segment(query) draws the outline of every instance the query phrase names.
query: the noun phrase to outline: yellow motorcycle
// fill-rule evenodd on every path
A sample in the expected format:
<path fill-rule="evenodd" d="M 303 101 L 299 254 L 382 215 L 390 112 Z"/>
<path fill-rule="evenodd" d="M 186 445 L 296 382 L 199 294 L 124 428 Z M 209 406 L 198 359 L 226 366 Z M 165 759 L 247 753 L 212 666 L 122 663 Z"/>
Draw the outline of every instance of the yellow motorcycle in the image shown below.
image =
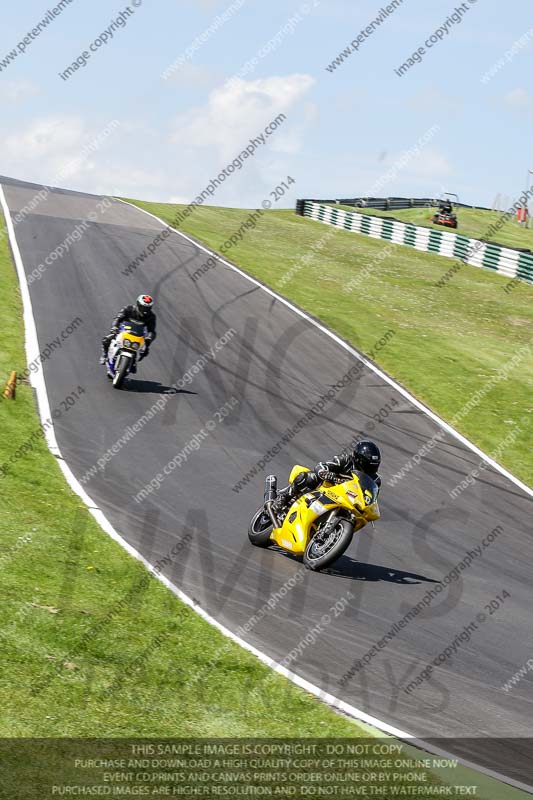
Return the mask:
<path fill-rule="evenodd" d="M 316 490 L 305 494 L 292 504 L 282 519 L 278 519 L 271 506 L 277 495 L 277 478 L 273 474 L 266 478 L 264 504 L 254 515 L 249 525 L 248 536 L 253 546 L 266 547 L 274 543 L 287 552 L 303 556 L 303 565 L 312 570 L 319 570 L 328 566 L 345 552 L 352 540 L 354 534 L 381 517 L 378 505 L 378 486 L 368 475 L 355 470 L 350 476 L 345 475 L 339 476 L 338 483 L 325 482 Z M 298 474 L 310 470 L 297 464 L 292 470 L 289 481 L 293 481 Z"/>
<path fill-rule="evenodd" d="M 137 364 L 138 358 L 145 350 L 145 328 L 143 323 L 129 320 L 121 324 L 119 332 L 110 344 L 106 363 L 107 375 L 111 379 L 114 388 L 121 389 L 125 380 L 131 371 L 133 366 Z"/>

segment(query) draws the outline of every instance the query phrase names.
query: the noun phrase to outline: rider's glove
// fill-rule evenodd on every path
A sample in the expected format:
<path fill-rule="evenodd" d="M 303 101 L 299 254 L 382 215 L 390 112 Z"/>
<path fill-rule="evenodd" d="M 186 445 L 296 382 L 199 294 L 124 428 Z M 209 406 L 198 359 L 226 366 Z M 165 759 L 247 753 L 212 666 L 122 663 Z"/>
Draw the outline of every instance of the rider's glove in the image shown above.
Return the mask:
<path fill-rule="evenodd" d="M 316 469 L 316 473 L 321 480 L 324 481 L 335 482 L 336 478 L 336 474 L 329 470 L 326 464 L 320 463 Z"/>
<path fill-rule="evenodd" d="M 110 331 L 111 334 L 115 335 L 119 332 L 119 328 L 117 326 L 113 326 Z"/>

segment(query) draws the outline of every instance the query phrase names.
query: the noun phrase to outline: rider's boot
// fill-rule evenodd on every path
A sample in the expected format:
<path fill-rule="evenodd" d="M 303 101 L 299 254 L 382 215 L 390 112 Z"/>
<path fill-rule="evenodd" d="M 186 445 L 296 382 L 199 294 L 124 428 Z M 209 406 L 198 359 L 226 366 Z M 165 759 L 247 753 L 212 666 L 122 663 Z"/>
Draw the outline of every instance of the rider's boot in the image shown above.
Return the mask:
<path fill-rule="evenodd" d="M 272 510 L 276 517 L 280 520 L 284 517 L 294 499 L 294 493 L 293 486 L 290 485 L 279 491 L 277 497 L 272 503 Z"/>
<path fill-rule="evenodd" d="M 105 336 L 102 341 L 102 345 L 101 354 L 99 362 L 101 365 L 105 365 L 107 361 L 108 353 L 111 340 L 109 336 Z"/>

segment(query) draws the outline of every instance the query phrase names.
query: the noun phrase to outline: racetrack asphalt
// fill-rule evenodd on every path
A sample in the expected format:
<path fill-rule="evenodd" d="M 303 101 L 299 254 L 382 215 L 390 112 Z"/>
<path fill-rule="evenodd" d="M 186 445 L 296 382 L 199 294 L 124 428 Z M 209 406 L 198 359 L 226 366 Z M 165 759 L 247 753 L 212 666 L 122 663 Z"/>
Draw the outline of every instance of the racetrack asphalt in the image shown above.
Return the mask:
<path fill-rule="evenodd" d="M 533 670 L 507 692 L 502 687 L 533 656 L 531 604 L 533 565 L 531 497 L 492 467 L 455 499 L 448 493 L 480 463 L 477 455 L 321 330 L 237 272 L 219 263 L 195 281 L 190 277 L 208 258 L 195 243 L 173 233 L 129 276 L 122 272 L 164 228 L 159 221 L 115 199 L 102 213 L 102 197 L 54 189 L 14 228 L 27 276 L 84 221 L 88 223 L 83 235 L 29 287 L 41 351 L 78 317 L 83 321 L 44 362 L 44 375 L 52 410 L 80 386 L 86 391 L 54 426 L 63 456 L 79 481 L 163 394 L 167 404 L 82 485 L 117 531 L 155 565 L 190 531 L 190 541 L 162 572 L 228 629 L 237 632 L 273 597 L 272 608 L 253 623 L 243 638 L 279 663 L 315 628 L 314 642 L 302 646 L 289 668 L 326 691 L 389 724 L 423 739 L 449 737 L 446 749 L 532 783 L 525 738 L 532 735 Z M 341 450 L 358 430 L 377 441 L 383 453 L 381 521 L 363 532 L 331 570 L 321 573 L 304 572 L 298 560 L 274 549 L 256 550 L 247 541 L 247 524 L 262 499 L 265 473 L 275 472 L 284 486 L 293 463 L 310 465 Z M 117 310 L 143 292 L 154 294 L 158 313 L 158 339 L 125 391 L 114 391 L 98 363 L 100 341 Z M 362 669 L 352 667 L 499 525 L 495 539 L 413 619 L 402 626 Z M 298 431 L 238 493 L 232 488 L 329 389 L 350 373 L 354 380 L 334 393 L 322 412 Z M 12 218 L 43 187 L 1 178 Z M 407 693 L 406 686 L 475 620 L 478 625 L 420 685 Z M 440 431 L 441 438 L 420 464 L 394 486 L 387 483 L 422 446 Z M 181 463 L 144 500 L 133 498 L 182 451 Z M 201 358 L 233 329 L 213 358 Z M 192 379 L 176 392 L 172 387 L 187 373 Z M 489 737 L 516 739 L 499 748 Z M 389 411 L 382 423 L 373 417 L 381 408 Z M 491 603 L 498 594 L 504 601 L 496 611 Z"/>

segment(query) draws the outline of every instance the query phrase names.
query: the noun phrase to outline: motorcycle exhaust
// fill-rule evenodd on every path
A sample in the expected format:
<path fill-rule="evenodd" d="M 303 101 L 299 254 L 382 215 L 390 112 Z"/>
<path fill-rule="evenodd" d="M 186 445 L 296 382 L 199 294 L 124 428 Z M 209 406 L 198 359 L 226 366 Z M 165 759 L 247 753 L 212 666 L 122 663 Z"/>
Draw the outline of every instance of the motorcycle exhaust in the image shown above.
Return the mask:
<path fill-rule="evenodd" d="M 277 477 L 274 475 L 269 475 L 266 479 L 265 484 L 265 488 L 264 499 L 265 503 L 273 501 L 277 498 Z"/>
<path fill-rule="evenodd" d="M 275 528 L 279 528 L 279 523 L 272 509 L 272 504 L 277 497 L 277 477 L 274 475 L 270 475 L 266 477 L 265 486 L 265 491 L 264 496 L 265 508 Z"/>

